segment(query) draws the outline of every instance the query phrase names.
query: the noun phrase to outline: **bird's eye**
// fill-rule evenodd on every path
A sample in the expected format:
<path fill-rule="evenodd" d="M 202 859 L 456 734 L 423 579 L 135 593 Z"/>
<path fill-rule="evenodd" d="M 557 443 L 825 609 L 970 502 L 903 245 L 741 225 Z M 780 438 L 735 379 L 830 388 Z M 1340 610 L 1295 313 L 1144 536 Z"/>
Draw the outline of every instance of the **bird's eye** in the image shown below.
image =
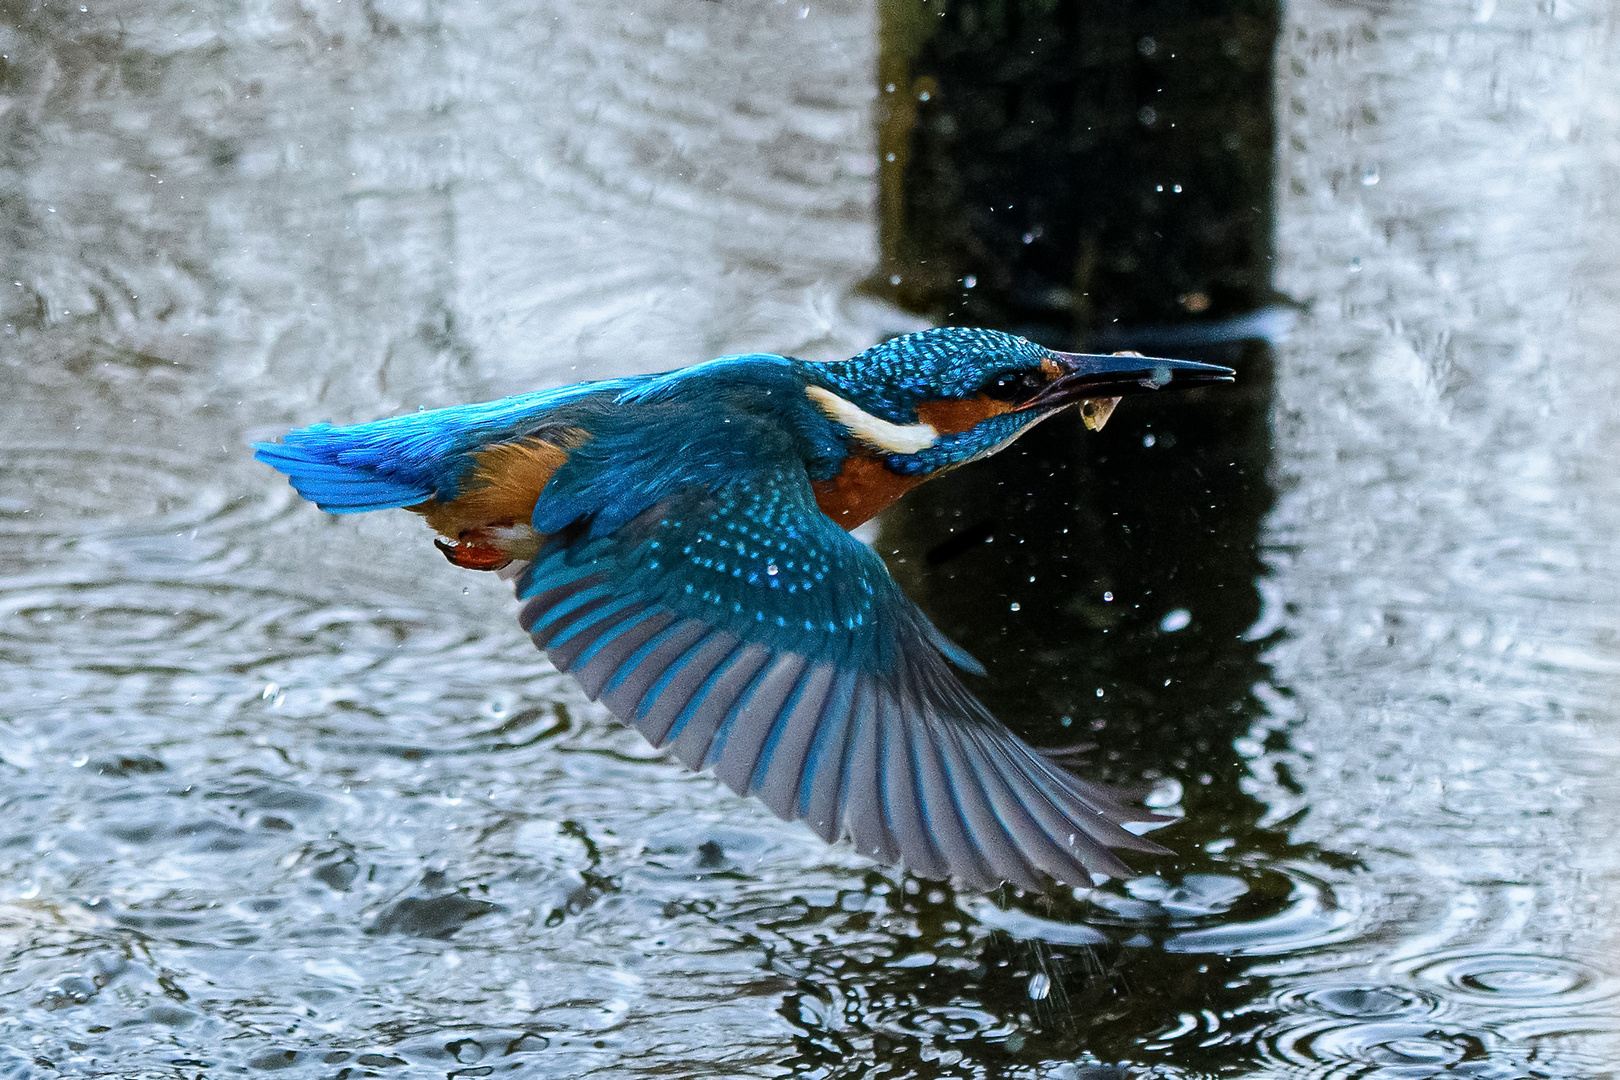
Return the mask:
<path fill-rule="evenodd" d="M 1017 400 L 1033 396 L 1044 384 L 1042 377 L 1035 372 L 1026 370 L 1005 373 L 990 380 L 982 389 L 987 396 L 997 400 Z"/>

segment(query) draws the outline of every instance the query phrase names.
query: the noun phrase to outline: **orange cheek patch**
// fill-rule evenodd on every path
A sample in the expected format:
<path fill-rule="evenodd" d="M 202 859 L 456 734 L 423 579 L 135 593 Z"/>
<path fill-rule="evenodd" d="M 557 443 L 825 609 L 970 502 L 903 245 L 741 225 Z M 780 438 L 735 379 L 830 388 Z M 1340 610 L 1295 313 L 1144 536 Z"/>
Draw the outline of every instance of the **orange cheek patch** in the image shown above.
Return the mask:
<path fill-rule="evenodd" d="M 992 399 L 982 394 L 970 399 L 921 403 L 916 408 L 919 419 L 943 434 L 954 434 L 969 430 L 982 421 L 991 417 L 1013 411 L 1013 403 Z"/>

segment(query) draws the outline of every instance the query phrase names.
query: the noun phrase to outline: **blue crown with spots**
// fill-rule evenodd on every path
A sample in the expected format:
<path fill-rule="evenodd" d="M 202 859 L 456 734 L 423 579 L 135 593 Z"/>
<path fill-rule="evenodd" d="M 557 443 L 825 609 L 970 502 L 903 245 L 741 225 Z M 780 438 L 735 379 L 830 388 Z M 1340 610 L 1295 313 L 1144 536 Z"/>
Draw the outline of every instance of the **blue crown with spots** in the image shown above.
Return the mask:
<path fill-rule="evenodd" d="M 947 326 L 905 335 L 885 341 L 846 361 L 822 365 L 820 373 L 835 391 L 874 413 L 900 422 L 911 418 L 917 401 L 972 397 L 992 375 L 1035 367 L 1052 354 L 1046 349 L 1022 337 L 995 330 Z"/>

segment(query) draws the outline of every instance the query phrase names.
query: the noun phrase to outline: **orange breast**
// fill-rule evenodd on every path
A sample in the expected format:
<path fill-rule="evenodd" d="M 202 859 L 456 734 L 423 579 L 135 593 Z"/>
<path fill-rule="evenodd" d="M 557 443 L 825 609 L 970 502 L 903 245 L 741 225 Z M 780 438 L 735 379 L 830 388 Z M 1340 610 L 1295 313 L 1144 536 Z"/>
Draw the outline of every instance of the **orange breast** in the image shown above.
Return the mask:
<path fill-rule="evenodd" d="M 1010 402 L 993 399 L 981 394 L 967 400 L 943 400 L 917 404 L 916 410 L 919 420 L 928 424 L 941 434 L 955 434 L 969 430 L 985 419 L 1012 411 L 1014 407 Z"/>
<path fill-rule="evenodd" d="M 829 480 L 812 482 L 819 509 L 845 529 L 852 529 L 867 521 L 927 479 L 927 474 L 902 475 L 889 471 L 880 458 L 857 453 L 846 459 L 842 472 Z M 1013 410 L 1010 403 L 980 395 L 968 400 L 923 402 L 916 407 L 918 419 L 941 434 L 954 434 L 969 430 L 983 420 Z"/>
<path fill-rule="evenodd" d="M 830 519 L 847 530 L 859 526 L 890 505 L 902 495 L 922 483 L 926 475 L 904 476 L 891 472 L 878 458 L 862 455 L 850 455 L 838 476 L 811 483 L 818 506 Z"/>

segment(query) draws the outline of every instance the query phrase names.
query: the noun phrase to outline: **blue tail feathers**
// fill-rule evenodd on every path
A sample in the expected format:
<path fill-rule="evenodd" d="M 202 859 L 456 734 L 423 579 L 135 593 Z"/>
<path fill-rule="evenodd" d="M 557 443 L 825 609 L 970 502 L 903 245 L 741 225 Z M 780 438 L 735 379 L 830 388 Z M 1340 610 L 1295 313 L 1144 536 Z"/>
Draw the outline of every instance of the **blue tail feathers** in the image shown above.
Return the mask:
<path fill-rule="evenodd" d="M 410 506 L 432 499 L 436 489 L 417 477 L 388 475 L 378 453 L 355 435 L 357 428 L 341 428 L 320 424 L 289 433 L 282 444 L 254 443 L 255 458 L 285 473 L 298 494 L 330 513 L 353 513 Z"/>

